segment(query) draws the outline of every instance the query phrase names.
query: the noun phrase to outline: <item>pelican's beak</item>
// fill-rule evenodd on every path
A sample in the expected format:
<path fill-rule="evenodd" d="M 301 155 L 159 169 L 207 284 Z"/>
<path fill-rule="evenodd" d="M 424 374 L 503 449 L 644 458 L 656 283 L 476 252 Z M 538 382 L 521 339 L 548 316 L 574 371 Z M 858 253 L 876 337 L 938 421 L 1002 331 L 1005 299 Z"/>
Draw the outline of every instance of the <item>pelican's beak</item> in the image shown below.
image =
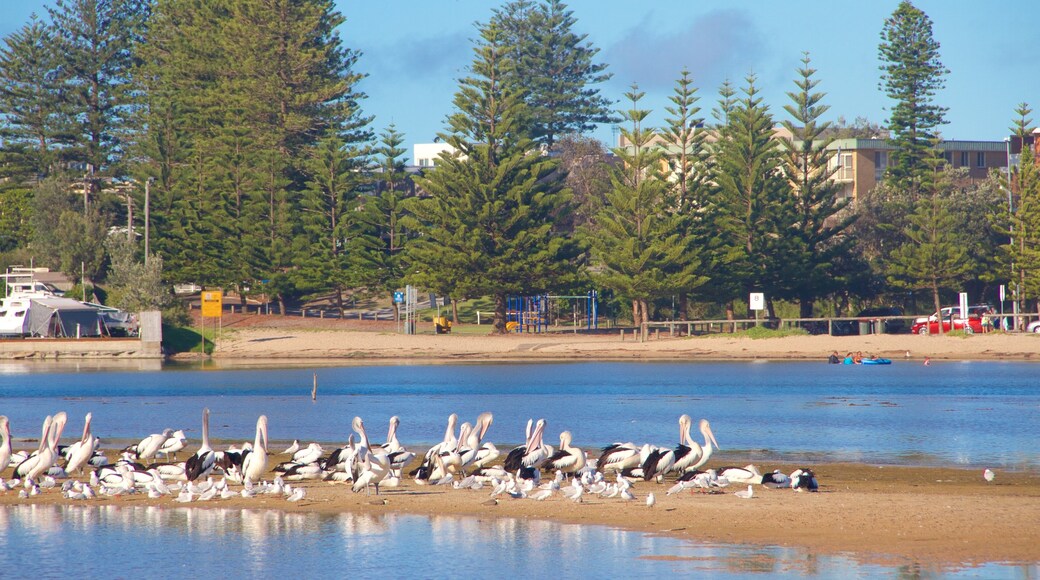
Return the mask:
<path fill-rule="evenodd" d="M 706 422 L 704 426 L 704 433 L 712 442 L 715 446 L 715 448 L 721 450 L 721 448 L 717 442 L 714 436 L 709 424 Z"/>

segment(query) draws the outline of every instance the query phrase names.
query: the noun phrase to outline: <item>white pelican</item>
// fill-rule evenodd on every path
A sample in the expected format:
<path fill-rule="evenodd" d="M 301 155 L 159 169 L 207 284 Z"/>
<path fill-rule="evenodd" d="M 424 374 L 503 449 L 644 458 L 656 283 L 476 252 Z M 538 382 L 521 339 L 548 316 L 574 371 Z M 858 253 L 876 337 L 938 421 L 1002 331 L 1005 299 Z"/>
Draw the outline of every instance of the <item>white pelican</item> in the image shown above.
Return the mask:
<path fill-rule="evenodd" d="M 252 450 L 244 456 L 241 469 L 243 480 L 253 482 L 258 482 L 266 469 L 267 463 L 268 444 L 267 419 L 266 415 L 261 415 L 257 421 L 255 438 Z"/>
<path fill-rule="evenodd" d="M 458 419 L 457 414 L 453 413 L 448 416 L 448 421 L 443 440 L 430 448 L 424 456 L 424 461 L 427 461 L 435 454 L 445 450 L 454 450 L 458 445 L 458 441 L 455 435 L 455 429 Z"/>
<path fill-rule="evenodd" d="M 321 457 L 324 451 L 320 444 L 312 442 L 306 447 L 300 449 L 295 453 L 293 455 L 292 462 L 300 464 L 312 464 L 317 462 Z"/>
<path fill-rule="evenodd" d="M 543 464 L 543 468 L 547 471 L 554 471 L 558 470 L 565 474 L 572 474 L 582 470 L 586 464 L 586 460 L 584 452 L 580 449 L 575 447 L 571 447 L 572 435 L 570 431 L 565 431 L 560 434 L 560 449 L 554 454 Z"/>
<path fill-rule="evenodd" d="M 162 454 L 167 461 L 172 457 L 176 462 L 176 453 L 185 448 L 187 441 L 186 433 L 182 430 L 176 430 L 169 439 L 167 439 L 156 453 L 156 455 Z"/>
<path fill-rule="evenodd" d="M 378 491 L 378 483 L 389 474 L 390 467 L 387 457 L 383 452 L 382 448 L 373 449 L 366 431 L 363 421 L 360 417 L 355 417 L 352 423 L 352 427 L 358 436 L 359 440 L 355 455 L 355 466 L 365 462 L 368 466 L 368 470 L 378 473 L 378 479 L 374 481 Z M 359 476 L 355 474 L 355 483 Z"/>
<path fill-rule="evenodd" d="M 60 437 L 67 420 L 66 412 L 60 412 L 52 417 L 48 417 L 49 421 L 45 420 L 40 446 L 35 457 L 36 461 L 23 472 L 26 483 L 33 482 L 40 476 L 47 472 L 56 462 L 58 455 L 57 448 Z M 30 462 L 34 457 L 30 456 L 23 465 Z"/>
<path fill-rule="evenodd" d="M 212 472 L 216 457 L 215 453 L 210 445 L 209 436 L 209 418 L 210 412 L 208 408 L 204 408 L 203 412 L 202 435 L 202 442 L 199 450 L 186 461 L 185 466 L 185 476 L 188 481 L 193 481 Z"/>
<path fill-rule="evenodd" d="M 83 433 L 80 441 L 74 443 L 67 448 L 67 453 L 68 459 L 65 468 L 66 472 L 70 474 L 77 471 L 81 471 L 91 457 L 93 456 L 96 445 L 97 439 L 91 432 L 90 428 L 92 417 L 92 413 L 87 413 L 85 417 L 85 423 Z"/>
<path fill-rule="evenodd" d="M 811 469 L 805 468 L 794 471 L 790 476 L 792 488 L 799 492 L 807 490 L 811 492 L 818 492 L 818 482 L 814 473 Z"/>
<path fill-rule="evenodd" d="M 691 463 L 687 465 L 683 462 L 677 459 L 675 469 L 678 471 L 693 470 L 697 469 L 706 464 L 709 459 L 712 455 L 713 449 L 720 449 L 720 448 L 714 436 L 709 423 L 706 419 L 702 419 L 699 424 L 699 429 L 705 441 L 700 453 L 699 457 L 693 457 L 697 444 L 691 440 L 687 429 L 686 437 L 692 450 L 690 453 L 690 459 Z"/>
<path fill-rule="evenodd" d="M 524 467 L 536 468 L 552 454 L 550 448 L 543 443 L 544 430 L 547 422 L 543 419 L 539 419 L 536 424 L 531 436 L 526 445 L 526 451 L 521 461 Z"/>
<path fill-rule="evenodd" d="M 493 453 L 497 458 L 498 452 L 492 444 L 483 445 L 482 441 L 493 421 L 493 416 L 489 411 L 479 415 L 460 451 L 461 464 L 463 469 L 472 465 L 479 467 L 493 460 L 489 458 Z"/>
<path fill-rule="evenodd" d="M 640 448 L 629 442 L 630 443 L 615 443 L 602 449 L 601 454 L 597 462 L 598 469 L 603 473 L 610 469 L 619 472 L 636 466 L 640 464 Z"/>
<path fill-rule="evenodd" d="M 403 450 L 404 449 L 398 440 L 396 433 L 400 423 L 400 419 L 396 416 L 392 416 L 389 421 L 389 427 L 386 442 L 381 446 L 387 454 Z"/>
<path fill-rule="evenodd" d="M 12 451 L 9 421 L 6 416 L 0 415 L 0 474 L 7 468 L 11 459 Z"/>
<path fill-rule="evenodd" d="M 730 483 L 741 483 L 758 484 L 762 483 L 763 476 L 755 465 L 750 464 L 742 468 L 738 467 L 723 467 L 718 470 L 719 477 L 727 479 Z"/>
<path fill-rule="evenodd" d="M 173 434 L 173 430 L 168 428 L 160 434 L 151 434 L 140 441 L 137 446 L 137 452 L 136 454 L 139 459 L 153 459 L 158 451 Z"/>
<path fill-rule="evenodd" d="M 526 454 L 527 448 L 527 442 L 531 437 L 534 421 L 533 419 L 529 419 L 525 431 L 524 444 L 514 448 L 508 453 L 503 466 L 505 470 L 511 473 L 515 472 L 522 467 L 522 457 Z"/>

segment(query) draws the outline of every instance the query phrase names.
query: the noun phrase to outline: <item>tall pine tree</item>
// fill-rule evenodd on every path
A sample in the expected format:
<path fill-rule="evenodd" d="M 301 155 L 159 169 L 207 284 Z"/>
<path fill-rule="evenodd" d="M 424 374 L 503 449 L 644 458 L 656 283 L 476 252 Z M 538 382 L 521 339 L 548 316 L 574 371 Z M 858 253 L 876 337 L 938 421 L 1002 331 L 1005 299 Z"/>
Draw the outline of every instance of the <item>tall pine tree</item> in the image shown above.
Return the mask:
<path fill-rule="evenodd" d="M 883 25 L 879 50 L 881 76 L 879 87 L 894 102 L 887 128 L 892 132 L 891 142 L 895 147 L 888 171 L 901 187 L 910 191 L 913 198 L 919 190 L 921 182 L 930 171 L 927 161 L 932 142 L 937 136 L 936 129 L 944 123 L 947 108 L 934 104 L 935 95 L 945 86 L 944 76 L 949 72 L 941 62 L 939 53 L 940 45 L 933 37 L 931 19 L 908 0 L 903 0 Z"/>
<path fill-rule="evenodd" d="M 426 288 L 465 297 L 493 295 L 495 303 L 494 329 L 499 333 L 506 332 L 507 297 L 569 288 L 579 273 L 580 246 L 573 240 L 560 235 L 555 223 L 570 210 L 570 192 L 563 187 L 563 177 L 557 170 L 558 161 L 539 154 L 535 142 L 531 140 L 523 96 L 512 83 L 504 82 L 513 71 L 501 31 L 493 24 L 482 29 L 468 77 L 462 79 L 454 100 L 455 112 L 448 118 L 448 132 L 441 137 L 457 151 L 457 155 L 442 155 L 440 164 L 417 182 L 430 196 L 416 204 L 416 215 L 422 226 L 421 236 L 410 245 L 411 281 Z"/>
<path fill-rule="evenodd" d="M 798 90 L 786 93 L 792 102 L 783 108 L 792 118 L 781 123 L 793 135 L 790 141 L 782 140 L 785 152 L 783 168 L 793 197 L 797 218 L 795 230 L 800 244 L 796 249 L 798 253 L 789 265 L 793 280 L 793 289 L 800 306 L 800 318 L 812 317 L 815 300 L 837 290 L 842 284 L 841 272 L 836 272 L 836 262 L 852 247 L 852 240 L 843 234 L 855 219 L 855 215 L 837 216 L 848 205 L 848 201 L 840 199 L 841 186 L 831 179 L 837 167 L 828 167 L 830 139 L 825 136 L 830 126 L 830 122 L 821 122 L 821 117 L 830 108 L 822 103 L 824 93 L 814 91 L 819 81 L 813 78 L 816 70 L 812 68 L 809 56 L 805 54 L 796 84 Z"/>

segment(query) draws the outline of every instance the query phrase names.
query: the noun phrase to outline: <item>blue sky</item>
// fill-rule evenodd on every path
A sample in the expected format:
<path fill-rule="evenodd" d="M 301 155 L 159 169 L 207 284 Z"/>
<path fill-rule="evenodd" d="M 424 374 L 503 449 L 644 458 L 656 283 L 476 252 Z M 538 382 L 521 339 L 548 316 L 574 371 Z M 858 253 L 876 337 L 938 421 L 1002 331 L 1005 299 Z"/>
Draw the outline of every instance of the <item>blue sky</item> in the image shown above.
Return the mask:
<path fill-rule="evenodd" d="M 877 46 L 883 21 L 898 5 L 898 0 L 871 0 L 864 2 L 689 0 L 573 0 L 567 3 L 577 19 L 576 30 L 587 35 L 615 77 L 600 87 L 603 95 L 617 101 L 634 81 L 648 94 L 641 104 L 655 112 L 649 121 L 660 125 L 675 78 L 684 66 L 691 69 L 705 116 L 715 103 L 719 85 L 726 77 L 741 85 L 748 72 L 756 73 L 762 95 L 779 121 L 803 51 L 810 51 L 832 120 L 840 115 L 851 121 L 860 115 L 880 124 L 887 118 L 889 102 L 878 88 Z M 470 62 L 474 23 L 486 21 L 499 0 L 425 0 L 365 1 L 337 0 L 338 8 L 348 19 L 339 31 L 346 45 L 363 52 L 358 69 L 369 75 L 360 87 L 369 97 L 363 102 L 364 113 L 375 116 L 373 127 L 379 132 L 392 122 L 405 134 L 407 143 L 430 142 L 443 128 L 457 84 Z M 918 0 L 914 3 L 931 17 L 944 64 L 951 70 L 937 103 L 950 107 L 942 135 L 948 139 L 1001 140 L 1007 133 L 1016 104 L 1026 101 L 1040 111 L 1040 68 L 1031 49 L 1040 17 L 1040 2 L 1021 0 L 995 3 L 961 0 Z M 6 35 L 26 22 L 33 11 L 43 14 L 51 0 L 1 0 L 0 34 Z M 610 127 L 602 127 L 593 135 L 608 142 L 612 139 Z"/>

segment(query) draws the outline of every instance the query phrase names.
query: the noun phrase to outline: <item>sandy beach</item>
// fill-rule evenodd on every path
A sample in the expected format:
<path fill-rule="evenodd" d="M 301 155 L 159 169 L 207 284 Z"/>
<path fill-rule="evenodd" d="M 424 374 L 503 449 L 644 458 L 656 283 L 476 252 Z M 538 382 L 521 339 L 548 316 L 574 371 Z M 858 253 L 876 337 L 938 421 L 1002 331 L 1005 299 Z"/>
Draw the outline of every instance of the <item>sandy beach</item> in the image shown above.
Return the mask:
<path fill-rule="evenodd" d="M 199 508 L 277 509 L 298 512 L 337 513 L 347 511 L 373 514 L 389 511 L 422 514 L 549 519 L 563 522 L 602 525 L 710 542 L 766 544 L 806 548 L 814 553 L 851 553 L 859 560 L 897 565 L 914 562 L 950 565 L 989 562 L 1040 562 L 1040 478 L 1037 474 L 1001 472 L 988 484 L 977 470 L 830 464 L 814 466 L 821 486 L 817 494 L 756 486 L 754 499 L 742 500 L 732 493 L 745 486 L 732 486 L 715 495 L 688 491 L 672 496 L 664 494 L 671 484 L 636 482 L 634 502 L 586 496 L 581 504 L 557 495 L 543 502 L 499 496 L 497 504 L 489 505 L 489 490 L 457 490 L 444 486 L 418 486 L 408 478 L 397 488 L 384 489 L 379 497 L 352 493 L 348 483 L 301 482 L 308 492 L 304 502 L 290 503 L 281 497 L 236 498 L 187 504 Z M 171 498 L 149 499 L 144 493 L 128 496 L 99 498 L 86 503 L 106 505 L 185 507 Z M 46 504 L 68 503 L 56 488 L 31 499 L 19 499 L 14 491 L 0 495 L 0 506 L 31 502 Z M 644 497 L 654 491 L 658 504 L 648 509 Z M 795 466 L 761 465 L 790 472 Z"/>
<path fill-rule="evenodd" d="M 1040 335 L 995 333 L 969 336 L 921 336 L 908 334 L 852 336 L 793 336 L 771 339 L 736 338 L 725 334 L 689 337 L 670 337 L 667 332 L 654 334 L 645 342 L 636 341 L 632 330 L 603 330 L 595 334 L 574 334 L 570 333 L 489 335 L 490 326 L 444 335 L 425 333 L 406 335 L 396 333 L 392 323 L 303 319 L 272 316 L 243 316 L 227 321 L 213 357 L 226 363 L 277 364 L 308 359 L 339 363 L 355 360 L 495 361 L 512 360 L 667 360 L 713 359 L 726 360 L 779 359 L 824 360 L 833 350 L 842 354 L 858 351 L 892 359 L 922 361 L 927 357 L 936 360 L 1040 360 Z"/>

